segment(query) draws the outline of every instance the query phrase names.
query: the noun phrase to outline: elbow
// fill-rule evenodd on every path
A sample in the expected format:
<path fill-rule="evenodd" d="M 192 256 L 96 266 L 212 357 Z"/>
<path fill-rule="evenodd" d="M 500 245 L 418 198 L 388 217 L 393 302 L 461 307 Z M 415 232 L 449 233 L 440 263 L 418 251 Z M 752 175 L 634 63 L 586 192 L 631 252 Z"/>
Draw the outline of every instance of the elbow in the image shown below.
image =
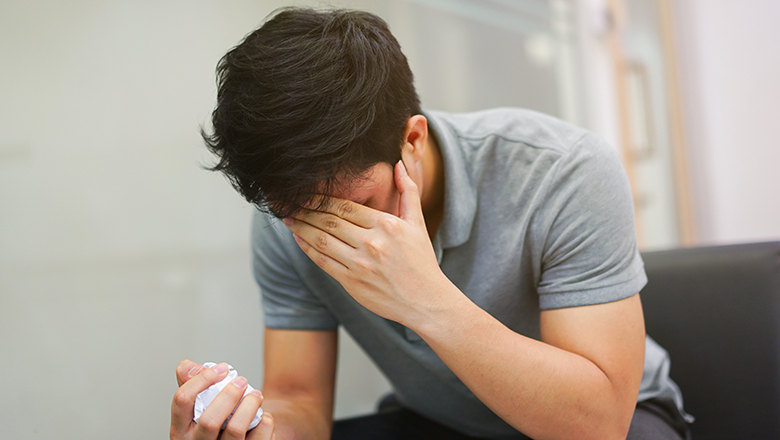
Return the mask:
<path fill-rule="evenodd" d="M 628 407 L 614 408 L 590 420 L 591 423 L 585 423 L 579 428 L 582 436 L 577 438 L 600 440 L 626 440 L 629 432 L 635 409 L 635 403 Z"/>
<path fill-rule="evenodd" d="M 617 409 L 601 429 L 596 429 L 592 432 L 597 432 L 600 434 L 593 437 L 598 439 L 621 440 L 626 440 L 629 432 L 635 409 L 635 405 L 631 405 L 629 409 L 623 408 Z"/>
<path fill-rule="evenodd" d="M 602 420 L 603 426 L 599 429 L 594 429 L 593 432 L 597 432 L 601 431 L 601 435 L 595 437 L 603 439 L 626 440 L 629 433 L 636 408 L 639 391 L 639 378 L 635 382 L 631 387 L 623 387 L 619 389 L 613 389 L 612 399 L 610 399 L 610 404 L 606 405 L 606 413 L 602 413 Z"/>
<path fill-rule="evenodd" d="M 584 440 L 626 440 L 629 432 L 633 415 L 633 406 L 631 411 L 615 410 L 601 411 L 587 415 L 583 414 L 576 422 L 569 416 L 568 421 L 573 423 L 561 423 L 555 425 L 556 429 L 533 432 L 523 432 L 531 438 L 549 440 L 570 439 L 574 438 Z"/>
<path fill-rule="evenodd" d="M 617 440 L 626 440 L 630 429 L 631 421 L 630 417 L 627 423 L 617 423 L 615 427 L 610 431 L 610 435 L 601 438 L 605 438 Z"/>
<path fill-rule="evenodd" d="M 577 438 L 591 440 L 626 440 L 630 427 L 630 423 L 615 422 L 604 423 L 600 423 L 596 426 L 592 425 L 588 426 L 584 426 L 579 430 L 580 434 Z"/>

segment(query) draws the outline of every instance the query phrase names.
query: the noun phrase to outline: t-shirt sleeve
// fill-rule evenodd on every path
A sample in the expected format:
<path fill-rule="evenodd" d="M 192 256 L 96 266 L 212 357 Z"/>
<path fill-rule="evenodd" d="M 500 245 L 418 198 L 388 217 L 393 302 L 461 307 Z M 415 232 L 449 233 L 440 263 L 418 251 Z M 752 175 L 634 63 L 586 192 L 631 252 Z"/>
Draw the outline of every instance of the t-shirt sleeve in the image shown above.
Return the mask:
<path fill-rule="evenodd" d="M 632 195 L 624 169 L 613 149 L 596 135 L 586 135 L 561 157 L 550 170 L 547 195 L 540 211 L 544 239 L 541 246 L 541 270 L 537 290 L 540 296 L 540 308 L 544 310 L 604 303 L 620 300 L 638 293 L 647 281 L 643 265 L 637 246 Z"/>
<path fill-rule="evenodd" d="M 278 220 L 256 210 L 252 224 L 253 272 L 261 293 L 265 327 L 280 329 L 311 330 L 332 330 L 337 328 L 338 321 L 306 285 L 296 268 L 295 258 L 308 259 L 298 248 L 293 239 L 286 240 L 287 230 Z"/>

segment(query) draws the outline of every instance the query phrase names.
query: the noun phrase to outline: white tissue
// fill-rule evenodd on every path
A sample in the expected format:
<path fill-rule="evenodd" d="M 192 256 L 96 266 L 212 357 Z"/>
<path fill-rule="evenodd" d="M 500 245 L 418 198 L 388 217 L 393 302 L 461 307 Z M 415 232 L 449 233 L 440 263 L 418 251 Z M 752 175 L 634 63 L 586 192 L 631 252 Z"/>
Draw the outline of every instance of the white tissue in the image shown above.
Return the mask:
<path fill-rule="evenodd" d="M 211 386 L 197 395 L 194 407 L 194 415 L 193 420 L 197 423 L 203 412 L 211 403 L 221 390 L 234 379 L 238 377 L 238 373 L 232 366 L 228 365 L 229 369 L 227 376 L 221 381 Z M 263 412 L 262 408 L 259 408 L 248 429 L 251 430 L 260 423 Z M 245 396 L 255 389 L 248 384 L 243 396 Z M 206 368 L 210 368 L 216 365 L 214 362 L 207 362 L 202 365 Z M 234 413 L 232 412 L 221 428 L 225 429 L 228 422 Z"/>

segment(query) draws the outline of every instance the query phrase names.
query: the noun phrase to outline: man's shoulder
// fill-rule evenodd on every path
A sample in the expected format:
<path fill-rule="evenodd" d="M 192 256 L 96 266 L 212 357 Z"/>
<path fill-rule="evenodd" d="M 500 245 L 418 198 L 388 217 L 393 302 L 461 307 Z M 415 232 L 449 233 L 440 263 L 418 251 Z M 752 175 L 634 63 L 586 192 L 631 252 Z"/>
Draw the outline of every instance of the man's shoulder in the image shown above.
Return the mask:
<path fill-rule="evenodd" d="M 438 130 L 446 131 L 455 139 L 462 142 L 478 142 L 493 138 L 499 138 L 508 143 L 519 143 L 528 147 L 553 150 L 564 153 L 590 133 L 586 130 L 549 115 L 528 109 L 505 107 L 465 113 L 453 113 L 438 111 L 426 111 L 426 115 L 432 120 Z"/>

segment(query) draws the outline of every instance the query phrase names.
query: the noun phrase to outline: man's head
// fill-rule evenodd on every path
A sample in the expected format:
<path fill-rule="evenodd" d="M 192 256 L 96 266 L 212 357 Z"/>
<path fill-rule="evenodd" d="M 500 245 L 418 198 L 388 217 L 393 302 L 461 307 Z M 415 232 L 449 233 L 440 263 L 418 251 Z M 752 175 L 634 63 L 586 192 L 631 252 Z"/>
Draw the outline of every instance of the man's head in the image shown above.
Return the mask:
<path fill-rule="evenodd" d="M 380 163 L 395 164 L 401 157 L 401 150 L 410 117 L 421 113 L 411 71 L 398 43 L 383 20 L 366 12 L 338 10 L 319 11 L 285 7 L 223 57 L 218 66 L 218 103 L 212 115 L 213 134 L 202 133 L 207 145 L 221 160 L 211 169 L 223 172 L 235 187 L 248 201 L 283 218 L 298 210 L 316 194 L 332 194 L 359 183 L 369 169 Z"/>

